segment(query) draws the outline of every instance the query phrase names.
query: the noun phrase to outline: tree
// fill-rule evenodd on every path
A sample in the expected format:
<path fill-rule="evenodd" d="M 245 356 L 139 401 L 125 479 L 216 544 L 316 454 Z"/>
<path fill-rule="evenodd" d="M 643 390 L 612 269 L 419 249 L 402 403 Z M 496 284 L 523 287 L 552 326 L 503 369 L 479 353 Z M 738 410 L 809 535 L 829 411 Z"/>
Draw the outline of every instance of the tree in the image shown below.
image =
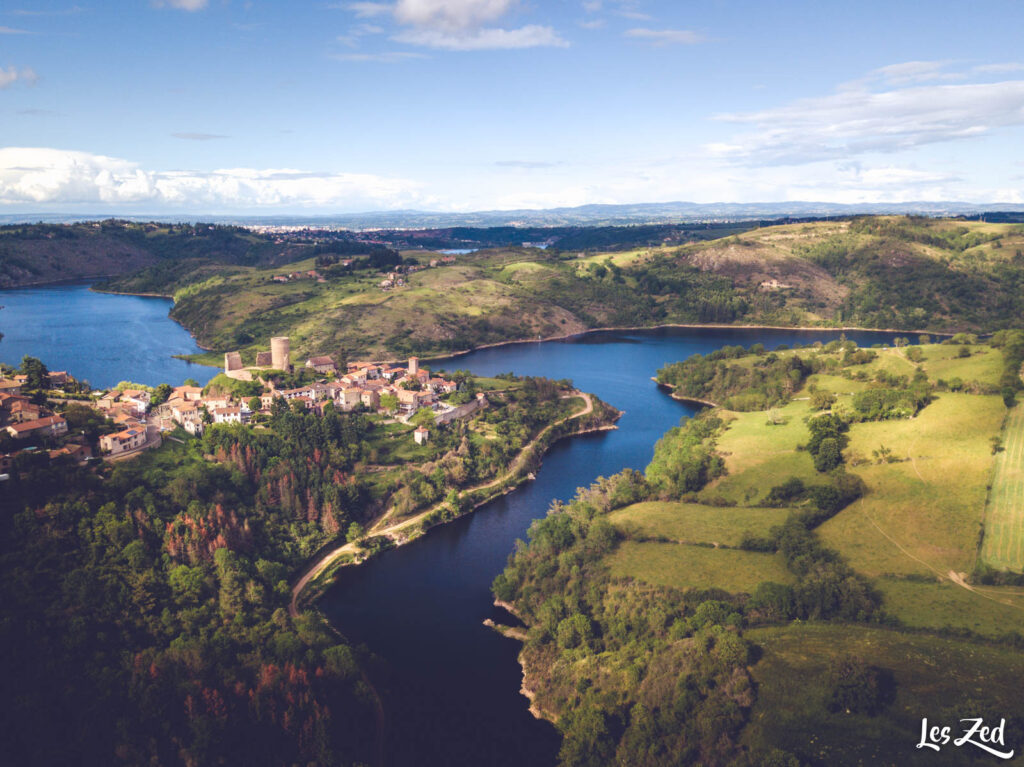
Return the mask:
<path fill-rule="evenodd" d="M 882 695 L 878 671 L 867 665 L 863 659 L 852 655 L 845 655 L 834 660 L 830 666 L 828 674 L 829 690 L 826 697 L 826 707 L 832 712 L 860 713 L 872 715 L 878 713 L 882 707 Z"/>
<path fill-rule="evenodd" d="M 379 402 L 381 408 L 391 414 L 395 412 L 399 403 L 397 396 L 392 394 L 381 394 Z"/>
<path fill-rule="evenodd" d="M 1010 387 L 1004 387 L 1001 391 L 1001 393 L 1004 403 L 1007 408 L 1013 408 L 1016 404 L 1016 392 L 1014 388 Z"/>
<path fill-rule="evenodd" d="M 349 526 L 346 536 L 347 542 L 351 543 L 362 539 L 365 535 L 365 530 L 363 526 L 357 522 L 352 522 Z"/>
<path fill-rule="evenodd" d="M 436 422 L 434 412 L 428 408 L 420 408 L 410 419 L 410 423 L 420 426 L 427 427 L 433 426 Z"/>
<path fill-rule="evenodd" d="M 820 472 L 827 472 L 837 467 L 842 462 L 842 457 L 839 442 L 835 437 L 827 437 L 822 440 L 814 457 L 814 465 L 816 470 Z"/>
<path fill-rule="evenodd" d="M 167 401 L 174 390 L 168 383 L 160 383 L 153 391 L 151 398 L 151 405 L 155 407 Z"/>
<path fill-rule="evenodd" d="M 261 401 L 259 397 L 254 396 L 248 400 L 248 407 L 250 411 L 255 412 L 259 411 L 261 408 Z"/>
<path fill-rule="evenodd" d="M 834 393 L 826 390 L 819 390 L 812 393 L 810 400 L 812 409 L 817 410 L 822 410 L 829 409 L 836 402 L 837 398 Z"/>
<path fill-rule="evenodd" d="M 48 388 L 48 377 L 49 373 L 46 367 L 39 359 L 25 355 L 23 358 L 20 368 L 20 373 L 27 376 L 25 387 L 29 389 L 43 389 Z"/>

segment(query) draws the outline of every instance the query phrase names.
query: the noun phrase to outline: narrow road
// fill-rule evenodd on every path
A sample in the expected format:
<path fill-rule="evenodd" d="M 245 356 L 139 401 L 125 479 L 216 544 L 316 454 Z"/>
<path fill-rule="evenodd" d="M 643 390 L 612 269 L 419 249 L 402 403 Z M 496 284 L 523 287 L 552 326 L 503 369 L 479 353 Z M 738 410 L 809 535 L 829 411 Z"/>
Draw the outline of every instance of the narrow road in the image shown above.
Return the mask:
<path fill-rule="evenodd" d="M 593 412 L 593 402 L 589 394 L 582 392 L 575 392 L 563 396 L 562 400 L 580 396 L 585 402 L 585 408 L 579 412 L 556 421 L 541 431 L 529 444 L 524 447 L 505 473 L 488 482 L 460 491 L 460 497 L 496 486 L 515 474 L 523 465 L 539 440 L 554 428 L 570 420 L 583 417 Z M 357 543 L 346 543 L 327 552 L 308 567 L 292 588 L 289 612 L 292 617 L 298 616 L 298 598 L 309 583 L 317 577 L 339 557 L 345 554 L 357 555 L 360 549 Z M 404 530 L 420 523 L 428 515 L 445 504 L 441 503 L 402 522 L 385 525 L 386 513 L 367 531 L 367 535 L 384 535 L 392 539 Z"/>

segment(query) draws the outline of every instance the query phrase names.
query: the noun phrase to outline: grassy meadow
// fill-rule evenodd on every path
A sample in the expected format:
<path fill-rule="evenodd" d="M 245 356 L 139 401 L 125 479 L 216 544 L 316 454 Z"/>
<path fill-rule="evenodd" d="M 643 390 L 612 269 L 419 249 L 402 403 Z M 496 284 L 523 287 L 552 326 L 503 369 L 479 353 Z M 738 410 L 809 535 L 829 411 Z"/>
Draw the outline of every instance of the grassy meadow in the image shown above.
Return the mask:
<path fill-rule="evenodd" d="M 1024 570 L 1024 407 L 1017 405 L 1007 416 L 1003 435 L 1004 451 L 997 453 L 985 523 L 985 534 L 981 554 L 984 561 L 996 569 Z"/>
<path fill-rule="evenodd" d="M 686 544 L 625 541 L 610 558 L 609 563 L 613 577 L 631 578 L 655 585 L 684 589 L 699 589 L 720 588 L 732 592 L 752 592 L 760 582 L 790 583 L 793 579 L 778 555 Z"/>
<path fill-rule="evenodd" d="M 1019 680 L 1024 678 L 1024 658 L 1013 648 L 965 642 L 959 639 L 851 625 L 805 624 L 750 630 L 745 635 L 759 645 L 763 654 L 752 670 L 758 689 L 758 698 L 744 733 L 744 743 L 755 749 L 781 748 L 797 756 L 804 765 L 825 765 L 991 765 L 996 759 L 976 749 L 947 747 L 938 753 L 914 747 L 920 739 L 921 718 L 956 726 L 963 716 L 1024 717 L 1024 707 L 1019 692 Z M 826 671 L 832 657 L 852 653 L 879 669 L 891 696 L 888 706 L 878 716 L 829 712 L 824 705 Z M 1007 733 L 1008 746 L 1019 751 L 1019 739 L 1011 745 L 1012 735 Z"/>
<path fill-rule="evenodd" d="M 633 538 L 666 538 L 678 542 L 716 544 L 726 546 L 738 546 L 745 534 L 766 535 L 772 526 L 783 523 L 789 510 L 773 508 L 717 507 L 688 503 L 655 501 L 636 504 L 614 511 L 608 519 L 621 530 Z"/>

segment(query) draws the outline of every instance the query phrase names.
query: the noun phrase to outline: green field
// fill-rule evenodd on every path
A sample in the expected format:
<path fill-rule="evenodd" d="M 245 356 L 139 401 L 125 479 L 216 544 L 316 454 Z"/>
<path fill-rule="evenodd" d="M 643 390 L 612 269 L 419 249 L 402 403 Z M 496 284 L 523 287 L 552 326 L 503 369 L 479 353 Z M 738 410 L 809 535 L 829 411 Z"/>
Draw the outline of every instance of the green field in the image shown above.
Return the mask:
<path fill-rule="evenodd" d="M 768 414 L 764 412 L 735 413 L 724 411 L 723 418 L 729 419 L 729 427 L 718 440 L 718 452 L 725 457 L 727 475 L 709 486 L 701 494 L 702 499 L 719 497 L 743 505 L 756 505 L 772 487 L 795 475 L 805 481 L 814 481 L 818 476 L 809 453 L 796 452 L 797 446 L 808 439 L 808 430 L 802 419 L 808 412 L 807 402 L 795 401 L 778 410 L 784 424 L 767 426 Z"/>
<path fill-rule="evenodd" d="M 652 538 L 664 537 L 672 540 L 693 543 L 715 543 L 728 546 L 738 546 L 746 532 L 759 536 L 765 536 L 772 526 L 782 524 L 790 512 L 786 509 L 770 508 L 720 507 L 683 503 L 654 501 L 635 504 L 616 511 L 609 516 L 609 520 L 619 528 L 629 534 Z"/>
<path fill-rule="evenodd" d="M 998 760 L 978 750 L 947 748 L 938 753 L 914 748 L 920 737 L 921 718 L 956 725 L 965 716 L 1020 717 L 1024 713 L 1019 684 L 1024 675 L 1024 656 L 1012 648 L 970 643 L 961 640 L 852 625 L 807 624 L 746 631 L 746 637 L 763 648 L 763 657 L 752 669 L 759 693 L 743 738 L 752 749 L 780 748 L 795 754 L 805 765 L 950 765 L 995 764 Z M 868 663 L 889 673 L 894 683 L 894 701 L 878 716 L 828 712 L 823 704 L 825 672 L 831 659 L 845 653 L 855 654 Z M 1020 742 L 1006 744 L 1020 755 Z"/>
<path fill-rule="evenodd" d="M 1018 405 L 1008 413 L 1003 436 L 1005 449 L 995 458 L 995 467 L 985 520 L 985 533 L 981 555 L 985 562 L 997 568 L 1019 571 L 1024 568 L 1024 406 Z"/>
<path fill-rule="evenodd" d="M 854 424 L 849 433 L 850 443 L 845 452 L 848 461 L 870 461 L 851 468 L 867 483 L 868 493 L 817 529 L 824 543 L 842 553 L 856 570 L 873 577 L 890 573 L 946 576 L 950 570 L 969 574 L 973 569 L 993 458 L 989 439 L 998 434 L 1006 410 L 999 396 L 942 393 L 914 418 Z M 900 462 L 876 464 L 872 460 L 872 451 L 882 446 L 889 448 Z"/>
<path fill-rule="evenodd" d="M 706 589 L 714 587 L 737 593 L 753 591 L 760 582 L 790 583 L 793 579 L 779 555 L 765 554 L 737 550 L 669 543 L 641 543 L 625 541 L 610 558 L 612 577 L 629 577 L 656 585 L 685 589 L 689 588 Z"/>
<path fill-rule="evenodd" d="M 889 578 L 878 578 L 873 585 L 883 593 L 886 612 L 897 617 L 905 625 L 916 628 L 935 629 L 966 629 L 979 635 L 998 638 L 1014 631 L 1024 633 L 1024 591 L 1006 587 L 974 587 L 970 590 L 947 580 L 918 581 Z"/>

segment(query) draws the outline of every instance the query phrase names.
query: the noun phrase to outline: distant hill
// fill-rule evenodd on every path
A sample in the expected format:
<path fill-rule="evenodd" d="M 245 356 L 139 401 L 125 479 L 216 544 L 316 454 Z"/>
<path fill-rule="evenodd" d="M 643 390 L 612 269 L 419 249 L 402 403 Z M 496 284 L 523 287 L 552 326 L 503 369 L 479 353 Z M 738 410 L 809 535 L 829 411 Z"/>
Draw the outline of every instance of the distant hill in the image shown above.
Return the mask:
<path fill-rule="evenodd" d="M 209 265 L 186 273 L 152 267 L 108 286 L 116 291 L 173 293 L 176 303 L 171 315 L 194 333 L 202 346 L 220 352 L 239 349 L 250 355 L 274 335 L 290 335 L 295 354 L 339 354 L 383 359 L 435 355 L 498 342 L 565 335 L 602 327 L 701 324 L 892 328 L 938 332 L 984 332 L 1014 326 L 1024 314 L 1024 225 L 913 217 L 864 217 L 849 219 L 708 230 L 716 239 L 697 238 L 622 249 L 621 239 L 631 231 L 642 232 L 646 227 L 625 228 L 608 233 L 621 240 L 614 247 L 536 248 L 508 245 L 457 255 L 454 264 L 428 267 L 439 256 L 429 251 L 405 251 L 400 284 L 383 281 L 382 268 L 362 259 L 350 266 L 321 264 L 311 257 L 287 267 Z M 298 275 L 283 282 L 281 271 Z"/>
<path fill-rule="evenodd" d="M 119 217 L 134 221 L 171 220 L 187 222 L 208 221 L 221 224 L 300 226 L 332 226 L 350 229 L 421 229 L 459 227 L 537 227 L 594 226 L 738 221 L 765 219 L 848 216 L 853 215 L 923 215 L 941 217 L 1002 213 L 1017 214 L 1008 218 L 1019 223 L 1024 217 L 1024 205 L 1017 203 L 982 204 L 948 201 L 914 201 L 910 202 L 845 204 L 808 201 L 749 203 L 698 203 L 677 201 L 673 202 L 625 204 L 596 204 L 546 209 L 495 210 L 457 213 L 408 210 L 313 215 L 291 214 L 204 214 L 186 213 Z M 96 219 L 98 214 L 17 214 L 0 217 L 0 222 L 72 223 Z"/>
<path fill-rule="evenodd" d="M 72 224 L 16 224 L 0 226 L 0 287 L 18 287 L 55 282 L 125 276 L 146 268 L 174 268 L 179 275 L 205 263 L 236 265 L 270 264 L 304 257 L 303 249 L 239 227 L 211 224 L 164 224 L 152 222 L 139 223 L 122 220 L 107 220 Z"/>

